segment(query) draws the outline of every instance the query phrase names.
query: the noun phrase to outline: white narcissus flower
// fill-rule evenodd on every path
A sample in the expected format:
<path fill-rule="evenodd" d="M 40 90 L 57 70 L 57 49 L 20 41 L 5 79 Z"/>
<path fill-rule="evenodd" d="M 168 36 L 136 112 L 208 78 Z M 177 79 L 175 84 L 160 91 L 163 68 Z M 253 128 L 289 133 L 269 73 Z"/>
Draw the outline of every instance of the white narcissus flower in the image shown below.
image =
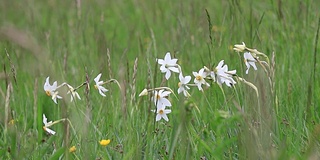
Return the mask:
<path fill-rule="evenodd" d="M 67 84 L 67 85 L 69 89 L 69 92 L 68 90 L 67 94 L 71 93 L 71 103 L 76 96 L 80 101 L 81 99 L 79 95 L 71 85 Z"/>
<path fill-rule="evenodd" d="M 48 78 L 47 76 L 46 81 L 44 85 L 44 89 L 47 95 L 52 97 L 52 100 L 57 104 L 56 98 L 61 99 L 62 99 L 62 97 L 58 95 L 58 91 L 56 91 L 57 87 L 57 81 L 54 82 L 53 85 L 50 85 L 49 80 L 49 76 Z"/>
<path fill-rule="evenodd" d="M 103 83 L 103 81 L 99 81 L 102 74 L 101 73 L 95 78 L 94 79 L 94 80 L 96 84 L 94 86 L 97 90 L 98 88 L 98 90 L 100 94 L 101 95 L 105 97 L 106 95 L 103 93 L 105 92 L 109 91 L 108 90 L 102 86 L 101 86 Z"/>
<path fill-rule="evenodd" d="M 190 96 L 187 90 L 190 89 L 187 85 L 190 81 L 191 80 L 191 76 L 185 76 L 184 78 L 182 73 L 180 73 L 179 76 L 180 83 L 179 81 L 178 85 L 179 89 L 178 87 L 178 93 L 179 95 L 182 91 L 185 97 L 189 97 Z"/>
<path fill-rule="evenodd" d="M 221 60 L 218 64 L 216 68 L 215 67 L 216 79 L 218 84 L 221 85 L 224 83 L 229 87 L 232 87 L 230 86 L 237 83 L 233 80 L 232 76 L 235 74 L 236 74 L 236 70 L 228 71 L 228 66 L 226 65 L 224 65 L 224 60 Z"/>
<path fill-rule="evenodd" d="M 162 73 L 166 73 L 165 76 L 165 78 L 168 80 L 169 79 L 171 75 L 171 71 L 178 73 L 179 73 L 179 69 L 177 64 L 176 64 L 178 59 L 171 59 L 171 57 L 170 52 L 167 52 L 164 58 L 165 59 L 159 59 L 157 60 L 160 65 L 161 65 L 160 69 Z"/>
<path fill-rule="evenodd" d="M 162 119 L 166 120 L 164 121 L 169 121 L 168 116 L 167 118 L 167 114 L 171 113 L 171 110 L 169 109 L 165 109 L 165 106 L 161 105 L 163 106 L 158 107 L 156 113 L 157 113 L 156 117 L 156 121 L 158 121 Z"/>
<path fill-rule="evenodd" d="M 166 97 L 170 94 L 172 93 L 168 91 L 164 91 L 162 88 L 162 90 L 156 91 L 154 93 L 153 99 L 155 104 L 157 107 L 158 108 L 164 106 L 164 107 L 169 106 L 171 106 L 171 102 L 166 98 L 164 97 Z"/>
<path fill-rule="evenodd" d="M 246 73 L 247 75 L 250 67 L 251 66 L 255 69 L 253 70 L 257 70 L 257 68 L 255 64 L 255 62 L 257 62 L 255 58 L 252 56 L 250 52 L 245 52 L 244 55 L 244 61 L 246 65 L 247 68 Z"/>
<path fill-rule="evenodd" d="M 206 82 L 205 79 L 207 75 L 207 74 L 208 73 L 204 72 L 204 68 L 203 68 L 198 71 L 200 72 L 193 72 L 193 74 L 195 77 L 194 82 L 197 86 L 199 90 L 203 90 L 202 89 L 201 85 L 203 84 L 207 86 L 210 86 L 209 83 Z"/>
<path fill-rule="evenodd" d="M 204 67 L 204 71 L 206 75 L 207 79 L 208 77 L 212 78 L 210 79 L 213 80 L 214 83 L 216 81 L 216 77 L 215 72 L 210 70 L 210 69 L 205 66 Z"/>
<path fill-rule="evenodd" d="M 52 121 L 48 122 L 47 123 L 47 119 L 44 113 L 43 116 L 43 122 L 44 124 L 43 129 L 47 132 L 52 135 L 55 135 L 53 134 L 57 133 L 49 128 L 53 123 Z"/>

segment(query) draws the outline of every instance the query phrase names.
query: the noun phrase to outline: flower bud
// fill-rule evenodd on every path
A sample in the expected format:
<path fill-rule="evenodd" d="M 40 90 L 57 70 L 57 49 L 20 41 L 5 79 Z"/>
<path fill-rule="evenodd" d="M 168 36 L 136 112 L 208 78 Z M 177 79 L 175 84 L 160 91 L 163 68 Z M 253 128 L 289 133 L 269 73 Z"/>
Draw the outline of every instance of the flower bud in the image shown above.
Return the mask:
<path fill-rule="evenodd" d="M 140 96 L 144 96 L 148 95 L 148 91 L 149 90 L 145 89 L 139 94 L 139 98 Z"/>

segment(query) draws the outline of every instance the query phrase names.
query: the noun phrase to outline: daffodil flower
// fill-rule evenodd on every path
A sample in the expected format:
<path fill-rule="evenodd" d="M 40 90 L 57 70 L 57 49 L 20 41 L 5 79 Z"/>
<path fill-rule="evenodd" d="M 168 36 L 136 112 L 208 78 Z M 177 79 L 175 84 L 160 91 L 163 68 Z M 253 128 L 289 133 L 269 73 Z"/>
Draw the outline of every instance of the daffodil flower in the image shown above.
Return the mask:
<path fill-rule="evenodd" d="M 44 124 L 43 129 L 48 133 L 52 135 L 54 135 L 56 132 L 50 129 L 49 127 L 53 125 L 55 123 L 51 122 L 53 121 L 47 122 L 47 119 L 44 113 L 43 115 L 43 122 Z"/>
<path fill-rule="evenodd" d="M 44 85 L 44 89 L 47 95 L 52 97 L 52 100 L 57 104 L 56 98 L 61 99 L 62 99 L 62 97 L 58 95 L 57 86 L 57 81 L 54 82 L 53 85 L 50 85 L 49 80 L 49 76 L 48 78 L 47 76 L 46 81 Z"/>
<path fill-rule="evenodd" d="M 228 71 L 228 66 L 226 65 L 224 65 L 224 60 L 221 60 L 218 64 L 216 68 L 215 67 L 216 79 L 218 84 L 221 85 L 224 83 L 229 87 L 232 87 L 230 86 L 237 83 L 233 80 L 232 76 L 235 74 L 236 74 L 236 70 Z"/>
<path fill-rule="evenodd" d="M 104 82 L 103 81 L 99 81 L 102 74 L 101 73 L 95 78 L 94 79 L 94 80 L 96 84 L 94 86 L 97 90 L 98 88 L 98 90 L 100 94 L 101 95 L 105 97 L 106 95 L 103 93 L 105 92 L 109 91 L 108 90 L 102 86 L 100 85 L 103 85 Z"/>
<path fill-rule="evenodd" d="M 255 64 L 256 61 L 257 63 L 257 60 L 252 56 L 250 52 L 245 52 L 244 55 L 244 61 L 245 63 L 247 68 L 246 73 L 247 75 L 250 68 L 251 65 L 254 69 L 255 70 L 257 70 L 257 68 Z"/>
<path fill-rule="evenodd" d="M 71 103 L 76 96 L 80 101 L 81 99 L 79 95 L 71 85 L 67 84 L 68 89 L 69 87 L 69 92 L 68 90 L 67 94 L 71 93 Z"/>
<path fill-rule="evenodd" d="M 179 71 L 178 64 L 176 64 L 178 59 L 171 59 L 171 57 L 170 52 L 167 52 L 164 58 L 165 59 L 159 59 L 157 60 L 160 65 L 161 65 L 160 69 L 162 73 L 166 73 L 165 76 L 165 78 L 168 80 L 169 79 L 171 75 L 171 71 L 178 73 L 179 73 Z"/>
<path fill-rule="evenodd" d="M 208 73 L 204 72 L 204 68 L 203 68 L 198 71 L 200 72 L 193 72 L 193 74 L 195 77 L 194 82 L 197 86 L 199 90 L 202 90 L 202 86 L 201 85 L 203 84 L 207 86 L 210 86 L 209 83 L 206 82 L 205 79 L 207 75 L 207 74 Z"/>
<path fill-rule="evenodd" d="M 191 89 L 186 85 L 190 82 L 191 78 L 191 76 L 185 76 L 185 78 L 181 72 L 179 75 L 179 78 L 180 82 L 178 84 L 178 88 L 179 86 L 178 90 L 178 94 L 180 94 L 182 91 L 185 97 L 189 97 L 190 95 L 187 90 Z"/>
<path fill-rule="evenodd" d="M 165 109 L 165 106 L 163 105 L 159 107 L 158 106 L 156 113 L 157 113 L 156 117 L 156 121 L 161 121 L 159 120 L 164 119 L 165 121 L 169 121 L 168 116 L 167 118 L 167 114 L 171 113 L 171 110 L 169 109 Z"/>
<path fill-rule="evenodd" d="M 163 106 L 171 106 L 171 105 L 170 101 L 166 98 L 164 97 L 166 97 L 172 92 L 166 91 L 165 92 L 162 88 L 162 90 L 156 91 L 154 91 L 154 97 L 153 95 L 154 102 L 157 107 L 157 108 Z"/>

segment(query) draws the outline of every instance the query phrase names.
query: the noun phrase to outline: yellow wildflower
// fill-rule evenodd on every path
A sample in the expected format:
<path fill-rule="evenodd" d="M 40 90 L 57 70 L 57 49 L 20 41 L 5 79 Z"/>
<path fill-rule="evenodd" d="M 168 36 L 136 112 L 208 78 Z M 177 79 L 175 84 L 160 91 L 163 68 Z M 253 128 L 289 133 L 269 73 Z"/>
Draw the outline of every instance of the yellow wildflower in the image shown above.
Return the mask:
<path fill-rule="evenodd" d="M 99 142 L 101 146 L 106 146 L 112 141 L 109 139 L 105 140 L 102 140 Z"/>
<path fill-rule="evenodd" d="M 76 147 L 74 146 L 73 146 L 69 148 L 69 152 L 72 153 L 76 151 Z"/>

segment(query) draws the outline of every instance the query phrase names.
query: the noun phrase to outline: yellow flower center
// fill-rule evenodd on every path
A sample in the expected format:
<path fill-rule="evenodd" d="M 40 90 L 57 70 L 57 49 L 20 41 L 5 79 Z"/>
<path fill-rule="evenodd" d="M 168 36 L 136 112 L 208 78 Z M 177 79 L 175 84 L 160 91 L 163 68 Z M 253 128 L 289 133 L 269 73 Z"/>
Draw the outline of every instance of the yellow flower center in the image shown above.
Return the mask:
<path fill-rule="evenodd" d="M 98 89 L 98 86 L 96 85 L 94 85 L 95 89 Z"/>
<path fill-rule="evenodd" d="M 50 91 L 47 90 L 45 91 L 48 96 L 51 96 Z"/>
<path fill-rule="evenodd" d="M 156 98 L 159 100 L 161 98 L 159 94 L 157 94 Z"/>
<path fill-rule="evenodd" d="M 101 146 L 106 146 L 112 141 L 109 139 L 107 140 L 102 140 L 99 142 Z"/>
<path fill-rule="evenodd" d="M 201 79 L 202 81 L 202 76 L 198 76 L 200 75 L 196 76 L 196 80 L 200 81 Z"/>
<path fill-rule="evenodd" d="M 179 88 L 181 86 L 181 82 L 179 82 L 178 85 Z"/>
<path fill-rule="evenodd" d="M 69 148 L 69 152 L 72 153 L 76 151 L 76 147 L 75 146 L 71 146 L 73 147 Z"/>
<path fill-rule="evenodd" d="M 164 114 L 164 110 L 161 109 L 159 112 L 159 114 Z"/>

